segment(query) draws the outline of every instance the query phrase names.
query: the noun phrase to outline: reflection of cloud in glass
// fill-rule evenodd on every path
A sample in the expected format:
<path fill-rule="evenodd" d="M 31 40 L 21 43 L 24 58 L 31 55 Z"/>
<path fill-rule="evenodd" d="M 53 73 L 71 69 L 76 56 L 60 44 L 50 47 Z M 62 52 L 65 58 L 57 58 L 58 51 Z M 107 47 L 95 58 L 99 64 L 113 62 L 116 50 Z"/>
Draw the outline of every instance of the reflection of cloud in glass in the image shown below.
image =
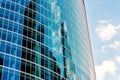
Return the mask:
<path fill-rule="evenodd" d="M 61 45 L 58 43 L 61 43 L 61 37 L 56 35 L 56 33 L 54 32 L 52 32 L 52 37 L 53 41 L 52 39 L 53 45 L 53 50 L 58 51 L 62 51 L 60 50 L 61 48 L 60 49 Z"/>
<path fill-rule="evenodd" d="M 54 22 L 55 24 L 59 22 L 60 20 L 60 11 L 61 13 L 60 8 L 57 4 L 57 0 L 48 0 L 49 3 L 51 3 L 51 11 L 53 14 L 54 18 Z M 53 45 L 53 50 L 58 51 L 59 51 L 60 48 L 58 47 L 61 46 L 57 43 L 60 43 L 60 29 L 58 28 L 56 28 L 56 32 L 52 32 L 52 37 L 53 41 L 52 39 Z M 53 26 L 52 24 L 51 26 Z M 56 27 L 58 27 L 57 25 Z M 55 27 L 55 26 L 54 25 L 54 27 Z M 57 35 L 56 36 L 56 34 L 57 34 Z"/>
<path fill-rule="evenodd" d="M 51 12 L 53 13 L 54 17 L 54 22 L 57 23 L 59 22 L 60 18 L 60 11 L 61 13 L 60 8 L 57 4 L 57 0 L 49 0 L 49 1 L 51 4 Z"/>
<path fill-rule="evenodd" d="M 64 27 L 64 31 L 67 32 L 67 24 L 64 20 L 64 26 L 63 24 Z"/>

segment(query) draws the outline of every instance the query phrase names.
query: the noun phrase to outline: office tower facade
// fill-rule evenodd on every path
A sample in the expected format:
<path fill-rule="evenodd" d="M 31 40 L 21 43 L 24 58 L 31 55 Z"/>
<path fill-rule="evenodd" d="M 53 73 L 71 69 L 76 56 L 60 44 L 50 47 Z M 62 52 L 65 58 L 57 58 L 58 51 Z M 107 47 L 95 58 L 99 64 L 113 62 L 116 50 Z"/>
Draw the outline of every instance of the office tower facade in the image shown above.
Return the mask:
<path fill-rule="evenodd" d="M 87 25 L 85 9 L 83 0 L 0 0 L 0 80 L 95 80 L 95 74 L 94 69 L 91 49 L 90 44 L 88 29 Z"/>

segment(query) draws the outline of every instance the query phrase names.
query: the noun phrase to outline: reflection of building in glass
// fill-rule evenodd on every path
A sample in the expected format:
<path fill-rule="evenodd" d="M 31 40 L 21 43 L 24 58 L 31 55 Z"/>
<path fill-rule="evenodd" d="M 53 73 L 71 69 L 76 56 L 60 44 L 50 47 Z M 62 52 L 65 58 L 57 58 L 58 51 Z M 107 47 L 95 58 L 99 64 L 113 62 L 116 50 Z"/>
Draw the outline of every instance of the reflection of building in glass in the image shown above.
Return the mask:
<path fill-rule="evenodd" d="M 75 64 L 73 63 L 73 60 L 72 60 L 72 55 L 71 55 L 71 52 L 70 52 L 71 50 L 70 50 L 69 44 L 68 44 L 68 41 L 67 41 L 67 35 L 65 31 L 65 25 L 64 25 L 65 23 L 63 23 L 61 24 L 61 36 L 62 36 L 61 42 L 62 42 L 62 51 L 63 51 L 63 55 L 66 56 L 64 57 L 64 66 L 67 67 L 68 70 L 71 71 L 72 73 L 75 74 Z M 75 77 L 72 75 L 67 74 L 67 72 L 66 72 L 66 68 L 64 72 L 65 72 L 64 74 L 66 79 L 67 78 L 67 75 L 69 75 L 68 79 L 71 79 Z M 70 61 L 67 61 L 67 59 L 71 60 L 71 62 Z M 67 57 L 65 58 L 65 57 Z M 66 58 L 68 58 L 66 59 Z M 70 77 L 71 76 L 71 77 Z"/>
<path fill-rule="evenodd" d="M 40 79 L 49 80 L 95 80 L 95 76 L 92 56 L 91 51 L 87 26 L 84 4 L 83 0 L 63 0 L 65 1 L 59 0 L 0 0 L 0 80 L 42 80 Z"/>

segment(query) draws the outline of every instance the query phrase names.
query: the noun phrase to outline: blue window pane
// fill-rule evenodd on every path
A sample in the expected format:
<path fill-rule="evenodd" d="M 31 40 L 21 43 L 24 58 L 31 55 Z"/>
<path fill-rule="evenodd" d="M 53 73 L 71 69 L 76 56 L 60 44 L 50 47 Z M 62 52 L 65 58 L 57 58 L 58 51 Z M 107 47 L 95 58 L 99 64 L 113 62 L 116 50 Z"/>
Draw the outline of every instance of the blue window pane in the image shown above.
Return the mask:
<path fill-rule="evenodd" d="M 17 53 L 16 47 L 13 46 L 11 50 L 11 54 L 14 55 L 16 55 L 16 51 Z"/>
<path fill-rule="evenodd" d="M 20 15 L 19 14 L 20 20 L 19 18 L 19 23 L 23 24 L 24 20 L 23 22 L 24 17 Z"/>
<path fill-rule="evenodd" d="M 11 80 L 15 80 L 14 77 L 14 71 L 13 70 L 9 70 L 9 75 L 8 79 Z"/>
<path fill-rule="evenodd" d="M 11 20 L 14 20 L 14 12 L 10 12 L 10 13 L 9 17 L 10 15 L 9 19 Z"/>
<path fill-rule="evenodd" d="M 9 19 L 9 13 L 11 13 L 7 10 L 6 9 L 4 14 L 6 15 L 4 15 L 6 19 Z"/>
<path fill-rule="evenodd" d="M 8 1 L 5 2 L 5 7 L 6 9 L 10 9 L 10 2 Z"/>
<path fill-rule="evenodd" d="M 2 77 L 2 80 L 7 80 L 8 75 L 8 71 L 3 71 L 2 75 L 3 73 Z"/>
<path fill-rule="evenodd" d="M 3 52 L 5 51 L 5 44 L 1 42 L 0 47 L 0 51 Z"/>
<path fill-rule="evenodd" d="M 5 40 L 6 40 L 7 35 L 7 31 L 3 30 L 2 33 L 2 39 Z"/>
<path fill-rule="evenodd" d="M 10 53 L 11 48 L 11 44 L 9 43 L 7 43 L 6 46 L 6 53 Z"/>
<path fill-rule="evenodd" d="M 13 68 L 15 68 L 15 58 L 13 57 L 11 57 L 10 63 L 10 67 Z"/>
<path fill-rule="evenodd" d="M 9 21 L 8 28 L 8 30 L 12 31 L 13 29 L 13 22 L 11 21 Z"/>
<path fill-rule="evenodd" d="M 19 70 L 20 68 L 20 64 L 21 64 L 20 60 L 16 60 L 16 64 L 15 69 Z"/>
<path fill-rule="evenodd" d="M 17 43 L 17 35 L 15 34 L 13 34 L 12 41 L 13 43 Z"/>
<path fill-rule="evenodd" d="M 4 9 L 2 8 L 0 8 L 0 17 L 3 17 L 4 13 L 3 15 L 4 12 Z"/>
<path fill-rule="evenodd" d="M 7 41 L 11 42 L 12 38 L 12 36 L 11 32 L 8 32 Z"/>
<path fill-rule="evenodd" d="M 20 57 L 21 55 L 22 50 L 21 47 L 17 47 L 17 52 L 16 56 Z"/>
<path fill-rule="evenodd" d="M 13 30 L 14 32 L 18 32 L 18 29 L 19 27 L 17 23 L 14 23 L 14 27 Z"/>
<path fill-rule="evenodd" d="M 3 28 L 7 29 L 8 27 L 8 20 L 4 20 L 4 21 L 3 25 L 4 24 Z"/>
<path fill-rule="evenodd" d="M 15 3 L 11 3 L 11 7 L 10 7 L 13 12 L 15 9 Z"/>
<path fill-rule="evenodd" d="M 1 6 L 2 7 L 4 8 L 5 6 L 5 2 L 2 1 Z"/>
<path fill-rule="evenodd" d="M 18 33 L 21 34 L 23 33 L 23 26 L 19 25 Z"/>
<path fill-rule="evenodd" d="M 9 66 L 10 57 L 7 55 L 5 55 L 4 66 L 10 67 Z"/>
<path fill-rule="evenodd" d="M 18 36 L 18 42 L 17 43 L 18 45 L 22 45 L 22 36 Z"/>
<path fill-rule="evenodd" d="M 15 79 L 13 80 L 19 80 L 19 76 L 21 75 L 16 75 L 15 73 Z"/>

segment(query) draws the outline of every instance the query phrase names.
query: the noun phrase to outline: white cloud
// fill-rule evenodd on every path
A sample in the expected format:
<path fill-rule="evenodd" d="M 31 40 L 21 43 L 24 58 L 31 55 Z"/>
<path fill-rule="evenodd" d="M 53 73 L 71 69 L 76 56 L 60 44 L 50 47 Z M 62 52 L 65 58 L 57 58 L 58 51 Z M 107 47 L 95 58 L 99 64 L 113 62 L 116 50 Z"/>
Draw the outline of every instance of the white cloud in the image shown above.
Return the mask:
<path fill-rule="evenodd" d="M 100 20 L 99 23 L 101 24 L 103 24 L 106 23 L 104 24 L 108 23 L 109 25 L 109 21 L 104 20 Z"/>
<path fill-rule="evenodd" d="M 120 75 L 118 75 L 118 80 L 120 80 Z"/>
<path fill-rule="evenodd" d="M 116 26 L 112 24 L 108 21 L 104 20 L 100 20 L 99 23 L 98 28 L 96 28 L 96 32 L 98 33 L 100 39 L 104 41 L 106 40 L 110 40 L 117 32 L 120 28 L 120 25 Z"/>
<path fill-rule="evenodd" d="M 116 41 L 108 46 L 110 47 L 108 48 L 112 48 L 116 49 L 120 48 L 120 41 Z"/>
<path fill-rule="evenodd" d="M 101 47 L 101 51 L 104 52 L 105 52 L 105 48 L 108 46 L 105 45 Z"/>
<path fill-rule="evenodd" d="M 120 56 L 117 56 L 116 59 L 116 61 L 120 63 Z"/>
<path fill-rule="evenodd" d="M 106 48 L 111 49 L 120 49 L 120 41 L 114 41 L 114 42 L 108 45 L 104 45 L 101 47 L 101 51 L 103 52 L 107 51 L 104 49 L 108 49 Z"/>
<path fill-rule="evenodd" d="M 115 65 L 115 62 L 107 60 L 104 60 L 106 61 L 102 61 L 104 62 L 100 65 L 95 66 L 96 74 L 97 80 L 104 80 L 106 74 L 109 74 L 113 76 L 114 74 L 115 76 L 116 69 L 117 69 Z"/>

